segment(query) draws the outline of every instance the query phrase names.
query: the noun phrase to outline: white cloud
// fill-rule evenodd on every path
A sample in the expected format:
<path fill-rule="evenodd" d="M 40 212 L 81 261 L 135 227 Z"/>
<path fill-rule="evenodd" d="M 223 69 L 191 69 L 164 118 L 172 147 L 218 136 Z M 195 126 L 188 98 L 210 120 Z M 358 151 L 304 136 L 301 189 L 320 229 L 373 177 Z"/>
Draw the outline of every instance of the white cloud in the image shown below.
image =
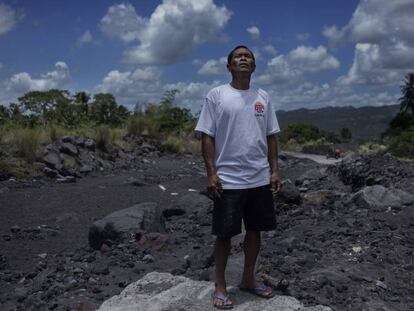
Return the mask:
<path fill-rule="evenodd" d="M 276 48 L 272 45 L 268 44 L 263 47 L 263 51 L 273 56 L 277 55 L 278 52 L 277 52 Z"/>
<path fill-rule="evenodd" d="M 145 67 L 143 68 L 138 68 L 133 71 L 122 72 L 115 70 L 110 71 L 104 78 L 101 84 L 97 85 L 95 88 L 95 93 L 101 92 L 106 93 L 106 92 L 111 93 L 116 97 L 118 102 L 131 108 L 138 102 L 158 102 L 162 94 L 162 86 L 159 80 L 162 73 L 157 67 Z"/>
<path fill-rule="evenodd" d="M 388 92 L 390 91 L 366 90 L 357 92 L 353 88 L 335 83 L 329 84 L 325 83 L 323 84 L 313 83 L 308 81 L 299 84 L 293 87 L 269 87 L 267 90 L 270 96 L 272 102 L 277 110 L 290 110 L 302 108 L 314 109 L 329 106 L 333 107 L 340 106 L 349 106 L 360 107 L 369 105 L 374 106 L 379 106 L 395 104 L 399 95 Z"/>
<path fill-rule="evenodd" d="M 309 39 L 310 38 L 310 34 L 308 33 L 299 33 L 301 34 L 297 34 L 296 37 L 299 41 L 305 41 Z"/>
<path fill-rule="evenodd" d="M 219 60 L 211 59 L 204 63 L 197 73 L 201 75 L 222 75 L 228 73 L 228 71 L 226 67 L 227 63 L 227 57 L 221 57 Z"/>
<path fill-rule="evenodd" d="M 83 46 L 85 44 L 93 42 L 93 38 L 91 32 L 88 30 L 86 30 L 78 39 L 76 45 L 79 47 Z"/>
<path fill-rule="evenodd" d="M 17 24 L 18 20 L 22 18 L 22 16 L 18 16 L 18 15 L 14 9 L 10 6 L 6 4 L 0 3 L 0 35 L 8 32 L 12 30 L 15 26 Z"/>
<path fill-rule="evenodd" d="M 252 26 L 246 29 L 246 30 L 250 35 L 252 39 L 258 39 L 260 36 L 260 32 L 259 28 L 255 26 Z"/>
<path fill-rule="evenodd" d="M 6 104 L 15 101 L 19 97 L 30 91 L 45 91 L 56 88 L 57 89 L 67 89 L 70 85 L 70 74 L 69 69 L 66 63 L 60 61 L 54 65 L 54 69 L 41 75 L 38 77 L 32 77 L 28 72 L 21 72 L 13 75 L 9 78 L 3 81 L 0 85 L 0 104 Z"/>
<path fill-rule="evenodd" d="M 339 68 L 340 64 L 338 60 L 333 56 L 328 54 L 326 48 L 322 46 L 319 46 L 316 48 L 305 46 L 299 46 L 287 55 L 290 64 L 294 67 L 303 72 L 316 72 L 326 70 L 335 69 Z"/>
<path fill-rule="evenodd" d="M 69 85 L 70 79 L 70 75 L 68 66 L 63 62 L 57 62 L 54 67 L 54 70 L 48 72 L 42 75 L 38 78 L 32 78 L 30 74 L 26 72 L 23 72 L 15 74 L 8 80 L 6 82 L 6 91 L 12 96 L 20 96 L 27 92 L 32 91 L 46 91 L 50 89 L 57 88 L 64 88 Z"/>
<path fill-rule="evenodd" d="M 345 33 L 345 29 L 339 30 L 336 25 L 331 25 L 333 26 L 325 26 L 323 29 L 322 34 L 329 40 L 331 45 L 336 45 L 342 40 L 343 40 Z"/>
<path fill-rule="evenodd" d="M 195 82 L 188 83 L 182 82 L 167 84 L 164 86 L 164 90 L 176 89 L 179 91 L 176 95 L 176 104 L 182 107 L 190 109 L 195 113 L 200 112 L 203 102 L 204 104 L 204 99 L 207 94 L 212 88 L 221 84 L 220 81 L 215 81 L 211 83 L 193 83 Z"/>
<path fill-rule="evenodd" d="M 341 83 L 350 84 L 354 83 L 361 84 L 394 84 L 399 83 L 402 77 L 408 72 L 414 70 L 414 30 L 414 1 L 410 0 L 398 0 L 394 1 L 380 0 L 362 0 L 359 4 L 348 24 L 343 27 L 339 30 L 335 25 L 325 30 L 327 37 L 337 41 L 346 39 L 350 40 L 356 44 L 355 49 L 354 62 L 346 76 L 340 78 Z"/>
<path fill-rule="evenodd" d="M 271 59 L 267 64 L 266 68 L 263 73 L 258 76 L 257 80 L 259 84 L 267 85 L 272 84 L 292 84 L 303 79 L 304 74 L 309 72 L 313 73 L 326 70 L 338 69 L 340 64 L 336 58 L 328 54 L 326 48 L 320 45 L 316 48 L 305 46 L 300 46 L 291 51 L 286 55 L 279 55 Z"/>
<path fill-rule="evenodd" d="M 127 43 L 137 41 L 139 45 L 126 50 L 124 56 L 126 62 L 137 64 L 169 64 L 185 58 L 193 51 L 195 45 L 212 40 L 219 40 L 222 36 L 219 32 L 224 28 L 232 13 L 223 6 L 219 7 L 214 4 L 212 0 L 201 0 L 197 1 L 185 0 L 164 0 L 162 4 L 158 5 L 150 17 L 146 18 L 137 15 L 134 8 L 131 4 L 123 4 L 111 6 L 106 14 L 102 19 L 100 25 L 102 31 L 111 37 L 117 37 Z"/>

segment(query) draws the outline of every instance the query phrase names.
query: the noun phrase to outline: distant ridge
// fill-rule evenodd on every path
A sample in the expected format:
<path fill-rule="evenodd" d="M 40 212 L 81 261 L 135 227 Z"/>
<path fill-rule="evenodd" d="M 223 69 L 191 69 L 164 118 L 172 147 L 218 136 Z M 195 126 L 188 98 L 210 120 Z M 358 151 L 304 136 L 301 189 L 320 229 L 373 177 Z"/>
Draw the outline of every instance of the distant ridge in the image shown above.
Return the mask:
<path fill-rule="evenodd" d="M 321 129 L 339 134 L 342 128 L 346 127 L 350 129 L 354 140 L 378 140 L 381 133 L 385 131 L 391 121 L 399 111 L 399 105 L 391 105 L 378 107 L 368 106 L 357 108 L 349 106 L 343 107 L 327 107 L 316 109 L 309 109 L 303 108 L 295 110 L 285 111 L 281 110 L 276 112 L 282 130 L 287 127 L 290 123 L 303 123 L 315 125 Z"/>

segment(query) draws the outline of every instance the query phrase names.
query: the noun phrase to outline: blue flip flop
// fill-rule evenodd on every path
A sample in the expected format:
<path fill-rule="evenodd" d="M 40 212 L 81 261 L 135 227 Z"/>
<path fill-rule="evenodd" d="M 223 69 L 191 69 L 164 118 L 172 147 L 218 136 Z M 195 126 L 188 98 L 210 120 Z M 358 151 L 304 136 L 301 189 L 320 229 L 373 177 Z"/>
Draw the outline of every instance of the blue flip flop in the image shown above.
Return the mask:
<path fill-rule="evenodd" d="M 262 298 L 266 298 L 268 299 L 274 297 L 275 293 L 273 291 L 270 287 L 263 285 L 261 285 L 255 288 L 241 287 L 238 288 L 242 291 L 244 291 L 255 295 Z"/>
<path fill-rule="evenodd" d="M 230 299 L 228 294 L 224 295 L 219 295 L 215 293 L 213 293 L 212 296 L 213 302 L 213 306 L 218 309 L 225 310 L 232 309 L 234 305 L 234 304 Z M 220 304 L 217 303 L 219 301 L 224 303 Z"/>

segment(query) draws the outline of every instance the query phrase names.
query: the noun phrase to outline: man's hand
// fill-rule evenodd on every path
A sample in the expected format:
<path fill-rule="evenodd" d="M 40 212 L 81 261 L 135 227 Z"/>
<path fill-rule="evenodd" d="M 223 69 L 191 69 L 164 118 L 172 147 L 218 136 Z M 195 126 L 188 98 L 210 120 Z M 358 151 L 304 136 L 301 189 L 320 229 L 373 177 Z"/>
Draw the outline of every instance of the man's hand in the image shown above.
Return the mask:
<path fill-rule="evenodd" d="M 270 177 L 270 181 L 271 189 L 270 189 L 274 195 L 275 194 L 278 193 L 281 189 L 281 180 L 278 174 L 276 173 L 272 173 Z"/>
<path fill-rule="evenodd" d="M 215 175 L 208 176 L 208 184 L 207 188 L 209 196 L 212 199 L 221 198 L 222 189 L 222 185 L 218 176 L 216 175 L 218 174 L 213 174 Z"/>

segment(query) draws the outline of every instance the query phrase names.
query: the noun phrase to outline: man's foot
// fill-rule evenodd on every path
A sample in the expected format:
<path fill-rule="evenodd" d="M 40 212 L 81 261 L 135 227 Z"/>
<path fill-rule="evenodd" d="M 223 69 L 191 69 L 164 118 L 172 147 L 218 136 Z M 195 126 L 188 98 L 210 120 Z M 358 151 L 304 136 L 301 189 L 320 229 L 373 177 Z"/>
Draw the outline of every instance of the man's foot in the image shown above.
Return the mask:
<path fill-rule="evenodd" d="M 213 302 L 213 306 L 218 309 L 229 310 L 227 309 L 232 309 L 234 305 L 233 301 L 231 301 L 228 294 L 222 295 L 215 293 L 213 293 L 212 296 Z"/>
<path fill-rule="evenodd" d="M 246 287 L 240 284 L 239 289 L 242 291 L 248 292 L 262 298 L 271 298 L 275 295 L 273 291 L 270 287 L 264 285 L 260 285 L 255 287 Z"/>

